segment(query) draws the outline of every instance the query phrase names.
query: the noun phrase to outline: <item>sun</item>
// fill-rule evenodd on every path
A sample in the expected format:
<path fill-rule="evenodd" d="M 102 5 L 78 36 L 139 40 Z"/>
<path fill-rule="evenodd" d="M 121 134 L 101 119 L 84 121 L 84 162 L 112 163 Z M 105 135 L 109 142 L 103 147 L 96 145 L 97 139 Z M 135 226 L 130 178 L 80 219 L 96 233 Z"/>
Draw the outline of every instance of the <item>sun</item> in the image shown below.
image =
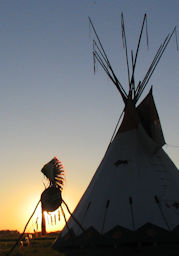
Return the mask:
<path fill-rule="evenodd" d="M 61 207 L 59 207 L 56 211 L 52 212 L 44 212 L 45 217 L 46 229 L 47 233 L 50 232 L 61 231 L 65 225 L 66 224 L 65 221 L 63 214 L 61 210 Z M 42 212 L 41 204 L 40 202 L 33 216 L 30 221 L 26 230 L 27 233 L 37 233 L 41 232 Z M 24 223 L 27 223 L 28 218 L 29 219 L 35 208 L 35 204 L 31 202 L 29 202 L 31 200 L 27 200 L 28 202 L 26 202 L 26 210 L 27 210 L 24 215 L 24 220 L 26 220 L 22 222 L 22 218 L 21 221 L 23 224 L 22 223 L 21 231 L 21 233 L 24 227 Z M 67 221 L 69 217 L 69 215 L 65 208 L 64 211 L 66 219 Z M 21 213 L 23 210 L 21 205 L 21 207 Z"/>
<path fill-rule="evenodd" d="M 52 212 L 44 212 L 45 217 L 46 229 L 47 233 L 51 232 L 60 231 L 63 229 L 70 216 L 70 215 L 65 205 L 62 202 L 62 204 L 56 211 Z M 32 214 L 40 198 L 39 197 L 39 192 L 34 192 L 34 193 L 25 198 L 24 201 L 19 208 L 19 213 L 21 213 L 18 218 L 20 224 L 20 228 L 19 229 L 21 233 L 24 229 L 24 227 L 27 222 Z M 43 231 L 41 230 L 42 214 L 41 204 L 40 202 L 37 208 L 26 229 L 27 234 L 28 233 L 40 233 Z M 73 191 L 69 191 L 67 195 L 65 192 L 65 201 L 66 201 L 71 212 L 73 212 L 74 206 L 75 208 L 75 203 L 77 200 L 74 196 L 74 189 Z M 22 214 L 23 212 L 23 216 L 22 218 Z M 61 209 L 62 207 L 63 211 Z"/>
<path fill-rule="evenodd" d="M 60 231 L 62 230 L 65 224 L 65 221 L 61 210 L 60 208 L 55 211 L 53 212 L 45 212 L 46 229 L 47 232 Z"/>
<path fill-rule="evenodd" d="M 46 229 L 47 233 L 50 232 L 61 231 L 63 228 L 65 224 L 65 220 L 62 213 L 61 209 L 60 208 L 53 212 L 44 212 L 45 218 Z M 39 206 L 36 211 L 36 212 L 33 217 L 30 227 L 31 231 L 32 232 L 36 233 L 37 232 L 41 232 L 42 213 L 41 206 L 42 205 L 39 205 Z"/>

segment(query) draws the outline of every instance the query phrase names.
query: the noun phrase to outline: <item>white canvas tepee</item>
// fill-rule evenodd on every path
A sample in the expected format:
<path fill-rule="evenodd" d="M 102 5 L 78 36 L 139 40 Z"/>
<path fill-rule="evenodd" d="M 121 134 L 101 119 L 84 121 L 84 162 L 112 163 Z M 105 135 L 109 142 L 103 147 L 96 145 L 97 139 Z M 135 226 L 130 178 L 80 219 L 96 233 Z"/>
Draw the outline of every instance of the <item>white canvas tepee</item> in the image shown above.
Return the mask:
<path fill-rule="evenodd" d="M 140 97 L 163 53 L 175 30 L 166 38 L 158 50 L 150 67 L 142 81 L 136 86 L 134 80 L 134 75 L 138 52 L 141 38 L 146 19 L 145 14 L 142 26 L 136 53 L 132 60 L 132 68 L 131 73 L 128 65 L 129 85 L 129 90 L 127 94 L 114 73 L 93 25 L 90 19 L 90 22 L 97 39 L 94 44 L 93 56 L 101 65 L 107 74 L 111 79 L 119 91 L 125 104 L 122 121 L 113 138 L 98 168 L 89 185 L 60 236 L 55 243 L 55 247 L 58 248 L 62 240 L 69 232 L 73 232 L 74 236 L 78 237 L 83 234 L 85 230 L 92 228 L 101 235 L 104 235 L 117 227 L 121 227 L 130 231 L 135 231 L 146 225 L 152 225 L 165 230 L 171 231 L 179 225 L 179 171 L 162 148 L 165 143 L 159 118 L 152 93 L 152 87 L 142 102 L 138 103 Z M 127 66 L 128 64 L 127 48 L 123 17 L 122 15 L 122 29 L 123 39 L 126 51 Z"/>

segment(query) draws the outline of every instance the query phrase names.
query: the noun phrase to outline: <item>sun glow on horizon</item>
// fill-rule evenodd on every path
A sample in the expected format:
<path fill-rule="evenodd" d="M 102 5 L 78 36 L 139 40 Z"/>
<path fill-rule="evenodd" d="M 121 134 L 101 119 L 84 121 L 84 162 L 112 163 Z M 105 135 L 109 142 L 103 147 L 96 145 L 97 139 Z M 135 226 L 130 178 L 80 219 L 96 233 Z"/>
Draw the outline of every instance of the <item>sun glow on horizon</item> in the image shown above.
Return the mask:
<path fill-rule="evenodd" d="M 65 221 L 61 210 L 59 207 L 56 211 L 52 212 L 43 212 L 45 213 L 46 231 L 48 232 L 61 231 L 65 225 Z M 41 205 L 39 205 L 31 220 L 27 229 L 26 232 L 32 232 L 36 233 L 37 232 L 41 232 L 42 211 L 41 206 Z M 69 217 L 69 215 L 66 209 L 63 208 L 65 215 L 67 221 Z"/>
<path fill-rule="evenodd" d="M 46 229 L 47 233 L 50 232 L 61 231 L 65 225 L 66 224 L 65 220 L 65 218 L 67 222 L 70 216 L 70 215 L 64 204 L 62 202 L 62 209 L 59 207 L 56 211 L 52 212 L 43 212 L 45 213 Z M 32 218 L 29 223 L 28 228 L 27 226 L 26 232 L 30 232 L 34 233 L 37 232 L 41 232 L 42 211 L 41 207 L 41 203 L 40 203 L 37 208 Z M 34 198 L 33 199 L 33 203 L 28 202 L 27 203 L 29 203 L 28 206 L 25 204 L 24 206 L 27 210 L 28 208 L 28 214 L 25 214 L 24 218 L 26 219 L 25 224 L 24 222 L 23 225 L 24 226 L 27 222 L 34 210 L 35 209 Z M 68 204 L 70 211 L 73 211 L 74 206 L 69 201 Z M 20 232 L 22 232 L 24 227 L 23 228 L 22 226 L 20 229 Z"/>
<path fill-rule="evenodd" d="M 22 233 L 27 222 L 31 216 L 38 202 L 39 202 L 40 196 L 44 188 L 41 184 L 37 185 L 34 184 L 30 189 L 23 185 L 17 189 L 11 196 L 11 200 L 8 205 L 8 210 L 4 213 L 3 211 L 1 217 L 6 222 L 3 222 L 0 229 L 5 230 L 17 230 Z M 80 190 L 75 186 L 68 186 L 68 183 L 62 192 L 62 196 L 64 200 L 67 204 L 72 213 L 77 204 L 85 188 Z M 46 228 L 47 232 L 59 231 L 63 229 L 65 222 L 64 217 L 60 208 L 60 222 L 58 215 L 56 211 L 48 214 L 45 213 L 46 221 Z M 41 232 L 41 202 L 36 210 L 27 227 L 25 232 Z M 62 206 L 65 213 L 66 220 L 68 220 L 70 216 L 64 204 L 62 202 Z M 6 204 L 5 198 L 2 198 L 2 204 Z M 52 218 L 52 223 L 50 222 Z"/>

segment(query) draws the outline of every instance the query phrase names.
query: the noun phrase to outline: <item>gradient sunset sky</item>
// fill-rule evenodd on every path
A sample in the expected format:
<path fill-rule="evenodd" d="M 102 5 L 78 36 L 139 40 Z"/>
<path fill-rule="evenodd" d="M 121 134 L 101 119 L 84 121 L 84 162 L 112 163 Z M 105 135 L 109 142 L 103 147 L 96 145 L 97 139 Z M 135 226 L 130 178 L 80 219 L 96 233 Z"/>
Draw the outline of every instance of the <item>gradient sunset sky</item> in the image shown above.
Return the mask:
<path fill-rule="evenodd" d="M 21 232 L 39 199 L 44 187 L 43 183 L 44 179 L 40 169 L 55 156 L 61 160 L 66 170 L 66 182 L 63 196 L 71 210 L 75 207 L 95 172 L 105 152 L 120 114 L 123 108 L 123 102 L 115 87 L 98 65 L 96 75 L 93 74 L 92 41 L 94 37 L 89 28 L 88 16 L 90 16 L 93 22 L 114 69 L 122 84 L 127 90 L 127 75 L 125 59 L 125 53 L 122 47 L 120 18 L 123 11 L 125 21 L 127 38 L 129 50 L 133 49 L 135 51 L 144 13 L 147 13 L 149 41 L 149 50 L 147 50 L 145 34 L 143 37 L 136 72 L 136 80 L 142 80 L 152 60 L 156 51 L 168 33 L 172 31 L 175 25 L 179 26 L 179 0 L 52 0 L 0 0 L 0 116 L 1 120 L 0 133 L 1 138 L 0 151 L 0 173 L 1 177 L 0 190 L 1 199 L 0 222 L 0 229 L 17 229 Z M 143 95 L 148 92 L 150 84 L 154 86 L 153 91 L 167 144 L 164 148 L 176 165 L 179 166 L 179 120 L 178 116 L 179 108 L 179 53 L 176 49 L 176 41 L 173 37 L 152 78 Z"/>

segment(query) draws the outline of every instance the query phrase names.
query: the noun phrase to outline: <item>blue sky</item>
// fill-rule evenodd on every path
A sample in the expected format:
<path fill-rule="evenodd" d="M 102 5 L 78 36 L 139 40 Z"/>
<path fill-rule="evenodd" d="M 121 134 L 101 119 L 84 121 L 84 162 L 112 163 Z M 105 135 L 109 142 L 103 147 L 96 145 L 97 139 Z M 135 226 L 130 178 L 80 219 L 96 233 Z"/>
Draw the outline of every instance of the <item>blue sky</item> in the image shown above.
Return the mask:
<path fill-rule="evenodd" d="M 144 13 L 147 13 L 148 20 L 149 50 L 147 50 L 145 35 L 143 38 L 136 73 L 136 79 L 142 79 L 157 49 L 167 34 L 172 31 L 173 27 L 179 25 L 178 13 L 179 7 L 179 0 L 149 0 L 56 0 L 0 0 L 0 90 L 1 144 L 0 151 L 1 159 L 0 163 L 1 185 L 0 190 L 3 207 L 1 211 L 3 218 L 0 228 L 14 228 L 21 229 L 35 204 L 43 189 L 41 167 L 55 155 L 63 162 L 66 170 L 66 185 L 64 196 L 73 209 L 88 184 L 103 156 L 123 106 L 120 96 L 116 89 L 99 67 L 95 77 L 93 73 L 92 50 L 92 43 L 93 35 L 89 28 L 88 15 L 93 20 L 104 47 L 120 81 L 127 89 L 127 75 L 125 63 L 125 55 L 122 47 L 120 21 L 120 15 L 123 10 L 125 20 L 127 37 L 129 49 L 135 50 Z M 154 84 L 154 94 L 166 140 L 169 145 L 179 146 L 178 132 L 179 128 L 178 113 L 179 105 L 178 101 L 179 91 L 178 83 L 179 57 L 176 47 L 175 38 L 173 37 L 152 78 L 145 92 L 147 92 L 150 84 Z M 177 166 L 179 166 L 178 155 L 179 151 L 177 147 L 165 146 L 165 148 Z M 14 219 L 6 218 L 7 212 L 10 212 Z M 22 218 L 24 222 L 20 224 Z"/>

